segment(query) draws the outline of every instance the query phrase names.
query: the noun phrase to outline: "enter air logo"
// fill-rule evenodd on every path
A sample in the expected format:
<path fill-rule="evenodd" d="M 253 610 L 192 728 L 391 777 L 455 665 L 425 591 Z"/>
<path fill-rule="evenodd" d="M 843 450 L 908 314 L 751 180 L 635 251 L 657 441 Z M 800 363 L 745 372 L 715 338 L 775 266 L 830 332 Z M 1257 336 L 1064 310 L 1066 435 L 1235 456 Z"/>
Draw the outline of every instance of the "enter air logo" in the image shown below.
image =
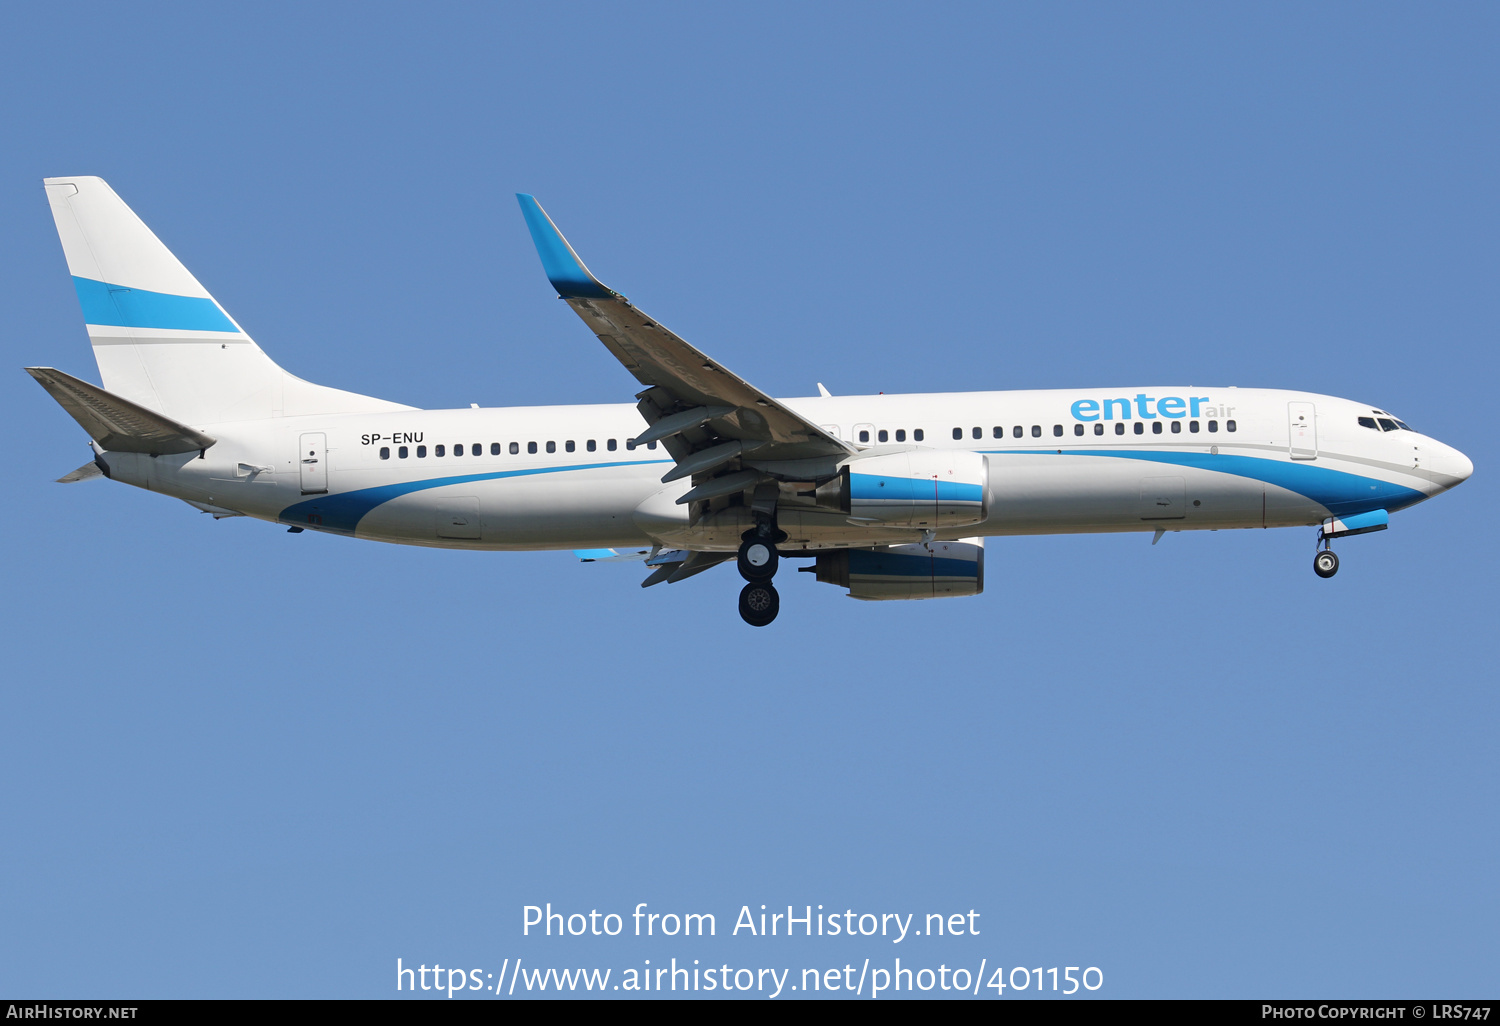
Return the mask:
<path fill-rule="evenodd" d="M 1073 402 L 1070 408 L 1073 418 L 1084 422 L 1138 419 L 1147 420 L 1161 418 L 1176 419 L 1188 417 L 1229 417 L 1235 407 L 1213 405 L 1210 397 L 1151 396 L 1144 393 L 1139 393 L 1132 398 L 1084 399 Z"/>

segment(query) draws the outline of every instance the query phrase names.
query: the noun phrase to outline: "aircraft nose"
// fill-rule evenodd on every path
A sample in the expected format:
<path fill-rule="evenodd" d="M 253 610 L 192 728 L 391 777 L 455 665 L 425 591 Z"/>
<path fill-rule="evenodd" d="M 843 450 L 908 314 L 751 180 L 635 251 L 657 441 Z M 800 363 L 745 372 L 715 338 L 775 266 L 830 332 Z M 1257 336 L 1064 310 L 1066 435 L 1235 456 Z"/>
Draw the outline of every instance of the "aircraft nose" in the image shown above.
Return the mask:
<path fill-rule="evenodd" d="M 1458 478 L 1460 482 L 1466 480 L 1472 475 L 1474 468 L 1472 461 L 1464 454 L 1454 448 L 1452 452 L 1452 460 L 1453 468 L 1451 472 Z"/>
<path fill-rule="evenodd" d="M 1441 473 L 1455 479 L 1449 487 L 1454 486 L 1466 480 L 1472 475 L 1474 468 L 1472 461 L 1464 454 L 1455 448 L 1444 446 L 1444 451 L 1439 463 Z"/>

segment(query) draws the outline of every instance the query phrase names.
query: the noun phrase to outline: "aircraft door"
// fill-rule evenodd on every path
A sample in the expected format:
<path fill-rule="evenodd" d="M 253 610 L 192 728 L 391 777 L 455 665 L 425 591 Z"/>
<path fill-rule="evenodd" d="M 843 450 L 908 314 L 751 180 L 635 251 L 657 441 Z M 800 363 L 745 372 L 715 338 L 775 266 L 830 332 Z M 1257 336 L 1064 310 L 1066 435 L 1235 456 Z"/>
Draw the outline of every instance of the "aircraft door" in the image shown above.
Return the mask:
<path fill-rule="evenodd" d="M 299 459 L 301 490 L 302 494 L 327 493 L 327 466 L 326 433 L 305 433 L 300 436 Z"/>
<path fill-rule="evenodd" d="M 1308 460 L 1317 459 L 1318 453 L 1315 413 L 1315 404 L 1308 402 L 1289 402 L 1288 413 L 1290 455 L 1293 460 Z"/>

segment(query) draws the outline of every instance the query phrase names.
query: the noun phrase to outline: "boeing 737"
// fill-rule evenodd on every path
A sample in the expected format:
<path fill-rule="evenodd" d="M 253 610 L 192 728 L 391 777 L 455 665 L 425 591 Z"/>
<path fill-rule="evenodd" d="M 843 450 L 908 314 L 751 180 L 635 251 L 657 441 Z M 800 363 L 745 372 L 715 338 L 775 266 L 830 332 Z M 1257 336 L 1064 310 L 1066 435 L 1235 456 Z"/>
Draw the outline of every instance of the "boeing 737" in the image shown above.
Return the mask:
<path fill-rule="evenodd" d="M 985 537 L 1096 532 L 1151 532 L 1154 544 L 1166 531 L 1315 526 L 1315 573 L 1331 578 L 1340 566 L 1331 540 L 1386 529 L 1390 515 L 1464 482 L 1474 467 L 1461 452 L 1415 430 L 1390 411 L 1331 396 L 1272 389 L 1168 386 L 884 395 L 773 398 L 676 335 L 593 275 L 533 197 L 519 194 L 521 210 L 551 286 L 641 386 L 632 404 L 426 410 L 303 381 L 275 364 L 102 179 L 78 176 L 44 181 L 103 387 L 48 367 L 26 368 L 89 435 L 94 458 L 61 481 L 100 476 L 174 497 L 216 518 L 248 516 L 288 527 L 393 543 L 479 550 L 573 549 L 584 560 L 640 560 L 648 572 L 641 586 L 678 582 L 732 559 L 744 579 L 739 614 L 755 627 L 773 622 L 781 600 L 772 582 L 782 558 L 811 559 L 802 569 L 867 601 L 969 596 L 982 592 Z"/>

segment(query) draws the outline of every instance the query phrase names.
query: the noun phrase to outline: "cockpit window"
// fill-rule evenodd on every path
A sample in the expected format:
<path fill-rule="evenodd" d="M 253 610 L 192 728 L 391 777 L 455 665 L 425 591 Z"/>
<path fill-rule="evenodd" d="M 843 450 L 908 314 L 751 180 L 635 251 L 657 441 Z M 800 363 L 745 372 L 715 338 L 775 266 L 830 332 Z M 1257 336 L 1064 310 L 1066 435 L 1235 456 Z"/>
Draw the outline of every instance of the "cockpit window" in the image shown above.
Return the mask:
<path fill-rule="evenodd" d="M 1411 431 L 1415 430 L 1403 421 L 1399 420 L 1396 420 L 1397 425 L 1402 429 Z"/>
<path fill-rule="evenodd" d="M 1359 426 L 1374 430 L 1379 430 L 1379 429 L 1374 418 L 1361 416 L 1358 419 Z"/>
<path fill-rule="evenodd" d="M 1383 417 L 1377 419 L 1382 430 L 1387 431 L 1393 431 L 1398 430 L 1397 424 L 1394 420 Z"/>

